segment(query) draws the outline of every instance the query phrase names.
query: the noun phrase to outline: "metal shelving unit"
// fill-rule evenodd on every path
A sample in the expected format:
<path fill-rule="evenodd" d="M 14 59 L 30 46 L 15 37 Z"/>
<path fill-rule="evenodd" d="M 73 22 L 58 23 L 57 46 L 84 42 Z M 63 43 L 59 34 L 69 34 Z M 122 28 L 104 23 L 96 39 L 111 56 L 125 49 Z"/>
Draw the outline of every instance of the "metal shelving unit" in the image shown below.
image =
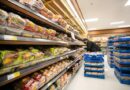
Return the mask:
<path fill-rule="evenodd" d="M 34 65 L 31 66 L 17 71 L 13 73 L 1 76 L 0 77 L 0 86 L 2 86 L 9 83 L 14 81 L 27 75 L 34 72 L 39 70 L 45 67 L 55 63 L 64 59 L 74 54 L 77 50 L 72 50 L 74 51 L 67 52 L 63 54 L 59 55 L 55 57 L 50 57 L 43 60 L 41 61 L 43 62 L 38 62 Z"/>
<path fill-rule="evenodd" d="M 82 46 L 86 45 L 82 42 L 67 42 L 54 40 L 50 40 L 36 37 L 34 39 L 35 34 L 31 32 L 20 30 L 0 25 L 0 45 L 52 45 L 69 46 L 74 46 L 74 45 L 78 46 Z M 6 72 L 6 74 L 2 75 L 3 73 L 0 72 L 0 87 L 1 87 L 10 83 L 14 82 L 14 81 L 19 79 L 23 77 L 39 70 L 46 67 L 59 61 L 61 61 L 66 58 L 73 55 L 73 54 L 82 49 L 78 49 L 76 50 L 69 51 L 59 55 L 55 56 L 51 56 L 47 58 L 45 58 L 41 60 L 35 60 L 27 63 L 23 63 L 15 66 L 9 67 L 8 66 L 9 70 L 14 70 L 11 72 Z M 45 17 L 35 11 L 34 11 L 23 5 L 14 0 L 0 0 L 0 5 L 2 5 L 18 12 L 18 13 L 22 13 L 22 14 L 27 16 L 35 20 L 44 25 L 50 26 L 50 27 L 55 29 L 59 31 L 60 32 L 66 33 L 66 34 L 70 35 L 73 33 L 69 31 L 67 31 L 61 26 Z M 59 78 L 69 69 L 78 61 L 78 60 L 79 59 L 75 60 L 68 66 L 58 74 L 55 76 L 48 82 L 43 86 L 42 86 L 38 89 L 45 90 L 53 83 Z M 77 35 L 75 35 L 76 38 L 80 40 L 82 40 L 82 38 Z M 27 34 L 27 37 L 24 37 L 24 35 L 26 36 Z M 0 68 L 1 71 L 3 69 L 1 68 Z M 2 29 L 5 28 L 7 29 Z"/>
<path fill-rule="evenodd" d="M 35 11 L 34 11 L 23 5 L 14 0 L 0 0 L 0 4 L 1 3 L 5 5 L 8 6 L 13 9 L 19 12 L 23 13 L 28 16 L 39 21 L 41 21 L 39 22 L 50 26 L 58 30 L 59 31 L 61 31 L 67 34 L 71 35 L 71 32 L 66 30 L 61 26 L 54 22 L 43 16 Z M 75 35 L 77 39 L 82 40 L 83 40 L 80 36 L 76 35 Z"/>
<path fill-rule="evenodd" d="M 45 90 L 57 80 L 67 71 L 69 70 L 67 69 L 69 69 L 78 61 L 80 60 L 74 60 L 73 62 L 62 71 L 57 75 L 55 76 L 48 82 L 42 87 L 41 88 L 40 90 Z"/>

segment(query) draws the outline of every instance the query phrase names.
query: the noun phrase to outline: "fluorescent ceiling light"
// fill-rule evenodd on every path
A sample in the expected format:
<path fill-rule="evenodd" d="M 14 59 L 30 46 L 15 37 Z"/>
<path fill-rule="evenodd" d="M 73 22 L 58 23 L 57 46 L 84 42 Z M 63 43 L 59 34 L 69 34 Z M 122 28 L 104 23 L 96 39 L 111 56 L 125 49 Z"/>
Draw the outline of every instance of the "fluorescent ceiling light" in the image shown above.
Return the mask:
<path fill-rule="evenodd" d="M 111 22 L 110 24 L 112 25 L 116 25 L 125 23 L 125 21 L 119 21 L 117 22 Z"/>
<path fill-rule="evenodd" d="M 130 4 L 130 0 L 128 0 L 125 4 L 125 6 L 129 6 Z"/>
<path fill-rule="evenodd" d="M 88 28 L 88 30 L 96 30 L 98 28 Z"/>
<path fill-rule="evenodd" d="M 130 25 L 119 25 L 121 26 L 117 26 L 121 28 L 122 27 L 130 27 Z"/>
<path fill-rule="evenodd" d="M 98 21 L 98 18 L 89 18 L 91 19 L 86 19 L 85 22 L 94 22 Z"/>

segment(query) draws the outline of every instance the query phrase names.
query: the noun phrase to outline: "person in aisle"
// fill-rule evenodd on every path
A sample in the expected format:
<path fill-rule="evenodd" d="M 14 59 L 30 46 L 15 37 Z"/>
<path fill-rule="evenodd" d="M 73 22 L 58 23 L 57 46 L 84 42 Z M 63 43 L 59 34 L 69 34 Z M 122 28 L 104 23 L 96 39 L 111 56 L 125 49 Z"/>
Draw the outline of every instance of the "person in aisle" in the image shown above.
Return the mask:
<path fill-rule="evenodd" d="M 84 41 L 87 47 L 86 50 L 90 52 L 96 52 L 101 51 L 101 48 L 95 43 L 87 39 L 84 39 Z"/>

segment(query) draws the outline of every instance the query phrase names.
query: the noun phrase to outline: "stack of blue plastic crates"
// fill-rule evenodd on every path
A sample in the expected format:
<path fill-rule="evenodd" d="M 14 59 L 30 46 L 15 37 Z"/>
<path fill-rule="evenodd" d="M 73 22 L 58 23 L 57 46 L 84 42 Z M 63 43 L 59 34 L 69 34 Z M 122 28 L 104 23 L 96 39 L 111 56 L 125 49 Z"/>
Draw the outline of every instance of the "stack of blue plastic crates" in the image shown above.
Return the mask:
<path fill-rule="evenodd" d="M 105 78 L 104 71 L 104 62 L 103 55 L 101 54 L 97 54 L 93 53 L 95 54 L 92 53 L 90 54 L 84 54 L 84 62 L 85 60 L 84 69 L 84 76 L 87 77 L 101 78 L 104 79 Z"/>
<path fill-rule="evenodd" d="M 126 84 L 130 84 L 130 37 L 119 37 L 115 42 L 114 44 L 115 48 L 114 56 L 115 70 L 115 74 L 117 78 L 118 78 L 121 83 Z"/>
<path fill-rule="evenodd" d="M 114 38 L 116 37 L 112 36 L 114 37 L 109 37 L 108 41 L 107 45 L 108 43 L 108 49 L 107 53 L 108 63 L 111 68 L 115 67 L 114 66 L 114 61 L 113 57 L 114 45 L 113 46 L 114 42 Z"/>

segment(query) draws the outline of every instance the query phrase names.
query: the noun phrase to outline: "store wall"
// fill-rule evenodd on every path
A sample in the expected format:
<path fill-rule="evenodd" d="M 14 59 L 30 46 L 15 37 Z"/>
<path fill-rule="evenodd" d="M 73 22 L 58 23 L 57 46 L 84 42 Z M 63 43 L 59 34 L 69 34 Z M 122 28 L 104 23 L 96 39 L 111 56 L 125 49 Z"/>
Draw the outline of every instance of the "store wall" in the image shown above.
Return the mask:
<path fill-rule="evenodd" d="M 102 36 L 106 36 L 109 37 L 107 36 L 120 35 L 124 35 L 122 34 L 126 35 L 130 35 L 130 28 L 119 28 L 117 29 L 106 29 L 102 30 L 104 29 L 100 30 L 94 30 L 88 31 L 88 36 L 91 37 Z"/>

